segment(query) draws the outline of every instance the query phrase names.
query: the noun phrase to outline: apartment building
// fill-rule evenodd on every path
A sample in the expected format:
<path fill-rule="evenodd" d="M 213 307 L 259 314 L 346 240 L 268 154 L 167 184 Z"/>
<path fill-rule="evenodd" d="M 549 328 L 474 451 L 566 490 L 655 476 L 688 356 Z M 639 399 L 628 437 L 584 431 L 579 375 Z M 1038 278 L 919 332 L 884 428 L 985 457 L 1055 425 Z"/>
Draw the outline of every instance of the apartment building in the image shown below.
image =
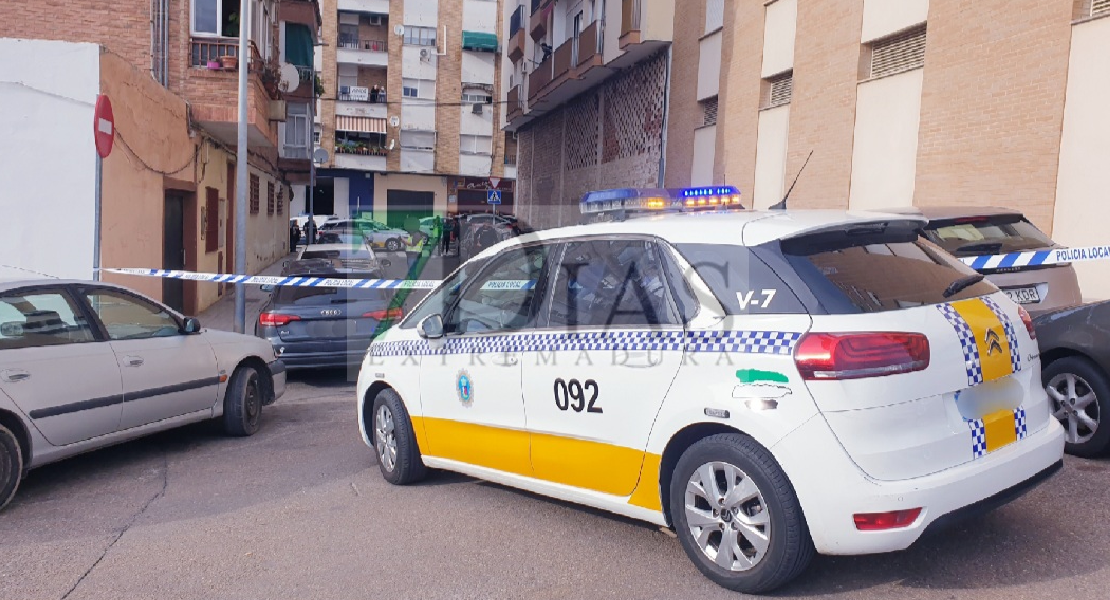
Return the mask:
<path fill-rule="evenodd" d="M 323 0 L 322 45 L 318 54 L 323 93 L 319 100 L 318 138 L 320 147 L 328 152 L 328 160 L 316 167 L 316 186 L 310 191 L 313 214 L 363 215 L 400 227 L 410 218 L 491 210 L 486 194 L 494 177 L 501 192 L 501 212 L 513 212 L 515 142 L 500 129 L 500 77 L 501 0 Z M 309 200 L 297 189 L 294 209 L 307 213 Z"/>
<path fill-rule="evenodd" d="M 59 276 L 90 278 L 97 249 L 102 267 L 174 268 L 221 273 L 234 272 L 235 242 L 238 71 L 248 68 L 248 176 L 247 271 L 254 274 L 289 253 L 287 209 L 291 182 L 306 181 L 311 167 L 312 54 L 320 24 L 316 0 L 252 0 L 250 19 L 240 19 L 238 2 L 230 0 L 126 0 L 108 5 L 88 0 L 57 2 L 0 1 L 0 40 L 7 60 L 1 72 L 0 105 L 6 106 L 0 125 L 10 141 L 26 140 L 26 148 L 6 164 L 4 214 L 15 214 L 27 224 L 27 233 L 4 240 L 6 264 Z M 192 315 L 204 309 L 228 290 L 221 285 L 104 275 L 106 279 L 130 285 Z M 114 150 L 103 162 L 101 199 L 97 205 L 96 165 L 92 134 L 93 108 L 99 94 L 109 97 L 115 107 Z M 250 56 L 238 57 L 239 27 L 248 27 Z M 95 214 L 101 214 L 100 238 L 95 237 Z"/>
<path fill-rule="evenodd" d="M 519 145 L 518 212 L 538 226 L 565 224 L 576 218 L 573 207 L 585 189 L 629 186 L 731 184 L 741 189 L 748 205 L 763 209 L 780 200 L 808 158 L 813 155 L 791 195 L 790 207 L 871 209 L 938 205 L 1002 206 L 1019 209 L 1062 245 L 1081 246 L 1109 243 L 1093 215 L 1105 214 L 1104 165 L 1110 163 L 1110 114 L 1104 108 L 1110 93 L 1110 0 L 982 0 L 974 3 L 921 0 L 774 0 L 763 2 L 732 0 L 537 0 L 515 5 L 508 0 L 505 57 L 506 130 L 515 132 Z M 1076 263 L 1086 295 L 1110 298 L 1110 267 L 1104 262 Z"/>

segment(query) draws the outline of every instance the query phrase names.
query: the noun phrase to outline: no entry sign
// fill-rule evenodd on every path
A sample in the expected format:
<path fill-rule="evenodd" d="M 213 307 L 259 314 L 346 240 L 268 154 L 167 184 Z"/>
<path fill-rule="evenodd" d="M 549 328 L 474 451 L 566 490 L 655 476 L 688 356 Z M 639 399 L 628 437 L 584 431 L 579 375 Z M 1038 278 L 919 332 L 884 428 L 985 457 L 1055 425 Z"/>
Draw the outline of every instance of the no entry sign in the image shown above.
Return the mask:
<path fill-rule="evenodd" d="M 114 116 L 110 99 L 104 95 L 98 95 L 94 112 L 94 140 L 97 153 L 102 158 L 106 158 L 112 151 L 114 140 Z"/>

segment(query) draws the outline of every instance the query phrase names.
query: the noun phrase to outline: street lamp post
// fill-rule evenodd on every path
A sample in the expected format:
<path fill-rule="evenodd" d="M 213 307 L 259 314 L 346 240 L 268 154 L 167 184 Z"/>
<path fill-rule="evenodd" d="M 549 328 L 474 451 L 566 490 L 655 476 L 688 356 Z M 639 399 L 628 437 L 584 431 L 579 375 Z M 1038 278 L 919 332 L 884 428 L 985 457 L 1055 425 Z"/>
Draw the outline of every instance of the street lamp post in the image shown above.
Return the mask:
<path fill-rule="evenodd" d="M 248 43 L 249 37 L 248 27 L 251 22 L 250 8 L 251 0 L 240 0 L 238 87 L 238 134 L 236 156 L 236 189 L 235 274 L 246 275 L 246 231 L 248 187 L 248 123 L 247 110 L 248 104 L 247 89 L 249 65 L 251 56 Z M 245 286 L 241 283 L 235 283 L 235 332 L 243 333 L 245 329 Z"/>

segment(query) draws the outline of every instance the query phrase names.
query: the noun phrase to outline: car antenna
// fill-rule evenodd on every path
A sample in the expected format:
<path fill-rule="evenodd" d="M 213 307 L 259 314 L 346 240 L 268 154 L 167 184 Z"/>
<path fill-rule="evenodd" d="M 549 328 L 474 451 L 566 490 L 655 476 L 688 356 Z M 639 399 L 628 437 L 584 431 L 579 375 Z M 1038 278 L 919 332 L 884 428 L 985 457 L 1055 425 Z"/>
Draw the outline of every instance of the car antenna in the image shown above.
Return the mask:
<path fill-rule="evenodd" d="M 769 210 L 785 210 L 787 207 L 787 203 L 789 196 L 813 154 L 813 150 L 811 150 L 806 160 L 795 177 L 795 179 L 781 201 L 769 207 Z"/>

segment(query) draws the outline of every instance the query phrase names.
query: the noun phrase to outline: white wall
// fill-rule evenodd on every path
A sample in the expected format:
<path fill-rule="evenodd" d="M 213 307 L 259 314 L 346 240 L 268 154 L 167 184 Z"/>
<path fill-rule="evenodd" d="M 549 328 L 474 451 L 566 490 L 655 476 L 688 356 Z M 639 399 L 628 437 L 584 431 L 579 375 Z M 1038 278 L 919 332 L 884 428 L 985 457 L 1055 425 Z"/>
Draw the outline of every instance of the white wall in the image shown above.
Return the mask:
<path fill-rule="evenodd" d="M 351 65 L 378 66 L 388 66 L 388 56 L 387 52 L 383 52 L 361 49 L 337 48 L 337 63 Z M 408 50 L 407 45 L 404 49 Z"/>
<path fill-rule="evenodd" d="M 793 68 L 797 13 L 797 0 L 778 0 L 766 7 L 763 58 L 761 76 L 765 78 L 789 70 Z"/>
<path fill-rule="evenodd" d="M 862 42 L 866 43 L 881 38 L 926 21 L 929 7 L 929 0 L 865 0 L 862 30 Z"/>
<path fill-rule="evenodd" d="M 100 89 L 99 47 L 94 44 L 30 40 L 0 39 L 0 119 L 0 139 L 4 140 L 3 160 L 0 164 L 0 212 L 8 223 L 0 240 L 0 277 L 34 277 L 11 266 L 64 278 L 90 279 L 93 275 L 95 176 L 95 152 L 92 133 L 94 105 Z M 118 142 L 112 152 L 126 152 Z"/>
<path fill-rule="evenodd" d="M 406 78 L 427 79 L 432 80 L 436 79 L 438 57 L 435 54 L 435 48 L 427 46 L 415 46 L 407 45 L 402 47 L 402 76 Z M 428 56 L 421 58 L 421 50 L 426 50 Z"/>
<path fill-rule="evenodd" d="M 403 25 L 408 26 L 425 26 L 434 27 L 438 25 L 438 0 L 404 0 L 403 11 Z"/>
<path fill-rule="evenodd" d="M 722 33 L 718 32 L 700 40 L 700 46 L 698 79 L 697 92 L 697 99 L 701 100 L 718 95 L 720 79 L 722 47 Z"/>
<path fill-rule="evenodd" d="M 758 122 L 756 168 L 753 195 L 753 208 L 765 209 L 781 200 L 783 195 L 789 126 L 789 105 L 759 112 Z"/>
<path fill-rule="evenodd" d="M 498 2 L 489 0 L 463 0 L 463 15 L 462 30 L 467 31 L 495 34 Z"/>
<path fill-rule="evenodd" d="M 700 127 L 694 131 L 693 162 L 691 169 L 690 186 L 696 186 L 712 185 L 715 156 L 716 134 L 717 126 Z"/>
<path fill-rule="evenodd" d="M 466 105 L 460 108 L 460 134 L 465 135 L 493 136 L 493 124 L 494 106 L 483 106 L 483 111 L 481 115 L 473 113 L 473 105 Z"/>
<path fill-rule="evenodd" d="M 402 102 L 401 113 L 402 129 L 411 129 L 427 131 L 432 131 L 436 129 L 436 108 L 433 100 L 428 101 L 408 98 Z"/>
<path fill-rule="evenodd" d="M 1062 133 L 1053 228 L 1051 233 L 1054 240 L 1066 246 L 1104 245 L 1110 242 L 1106 227 L 1107 201 L 1110 194 L 1106 176 L 1110 158 L 1110 113 L 1107 109 L 1107 100 L 1110 96 L 1110 73 L 1105 58 L 1110 55 L 1110 19 L 1098 19 L 1073 26 L 1067 89 Z M 1074 262 L 1085 299 L 1110 299 L 1110 261 Z"/>
<path fill-rule="evenodd" d="M 461 82 L 468 83 L 494 84 L 496 54 L 486 52 L 481 52 L 463 51 L 461 63 Z M 484 2 L 485 0 L 474 0 Z"/>
<path fill-rule="evenodd" d="M 389 14 L 389 0 L 338 0 L 338 9 L 342 11 L 345 10 L 383 14 Z"/>
<path fill-rule="evenodd" d="M 486 177 L 491 175 L 492 158 L 486 155 L 464 154 L 460 154 L 460 174 L 464 175 Z"/>
<path fill-rule="evenodd" d="M 429 172 L 433 170 L 434 166 L 434 151 L 401 149 L 401 170 L 407 172 Z"/>
<path fill-rule="evenodd" d="M 858 86 L 849 207 L 853 209 L 866 210 L 912 206 L 915 186 L 923 68 L 912 71 L 863 83 Z"/>

